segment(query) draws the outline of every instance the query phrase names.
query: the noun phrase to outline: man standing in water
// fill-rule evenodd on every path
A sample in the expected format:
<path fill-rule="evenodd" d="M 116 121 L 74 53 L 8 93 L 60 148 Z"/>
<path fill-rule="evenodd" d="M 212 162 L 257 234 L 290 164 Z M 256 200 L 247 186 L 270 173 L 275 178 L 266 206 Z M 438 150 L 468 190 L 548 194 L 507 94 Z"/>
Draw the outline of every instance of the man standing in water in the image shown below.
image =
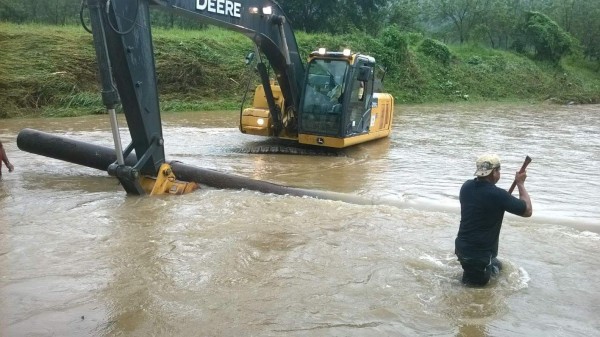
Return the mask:
<path fill-rule="evenodd" d="M 500 178 L 500 161 L 497 155 L 487 154 L 479 157 L 476 162 L 475 179 L 468 180 L 462 185 L 459 198 L 461 206 L 461 218 L 459 230 L 455 242 L 455 252 L 464 271 L 462 278 L 463 283 L 470 286 L 483 286 L 487 284 L 492 274 L 497 274 L 502 268 L 501 262 L 497 259 L 499 239 L 504 213 L 507 212 L 524 217 L 530 217 L 532 213 L 532 204 L 528 193 L 525 188 L 524 183 L 527 176 L 525 171 L 516 173 L 515 180 L 519 193 L 519 198 L 514 197 L 504 190 L 496 186 Z"/>
<path fill-rule="evenodd" d="M 10 173 L 11 172 L 15 169 L 14 168 L 13 165 L 10 163 L 7 157 L 1 141 L 0 142 L 0 180 L 2 176 L 2 172 L 1 170 L 2 166 L 2 162 L 4 162 Z"/>

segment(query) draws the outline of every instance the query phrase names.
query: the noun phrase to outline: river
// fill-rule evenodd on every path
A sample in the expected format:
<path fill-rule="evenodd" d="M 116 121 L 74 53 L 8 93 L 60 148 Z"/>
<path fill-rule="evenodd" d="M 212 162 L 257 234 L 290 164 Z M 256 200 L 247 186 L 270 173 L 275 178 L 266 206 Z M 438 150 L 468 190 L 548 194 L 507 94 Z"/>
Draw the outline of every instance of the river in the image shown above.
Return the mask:
<path fill-rule="evenodd" d="M 453 104 L 437 105 L 397 106 L 391 138 L 360 145 L 339 156 L 314 156 L 247 154 L 239 150 L 261 140 L 238 132 L 236 112 L 164 113 L 163 118 L 166 159 L 284 185 L 356 195 L 372 201 L 371 205 L 205 187 L 185 196 L 128 197 L 115 179 L 100 171 L 20 151 L 15 143 L 18 132 L 27 127 L 105 146 L 113 145 L 107 116 L 49 119 L 0 119 L 0 137 L 16 170 L 10 174 L 4 169 L 0 187 L 0 336 L 515 336 L 600 336 L 600 293 L 597 288 L 600 271 L 600 105 Z M 500 186 L 507 189 L 527 154 L 532 157 L 526 185 L 533 201 L 533 218 L 506 216 L 501 234 L 499 256 L 506 269 L 484 289 L 466 288 L 459 283 L 462 270 L 452 251 L 459 220 L 458 190 L 464 181 L 472 178 L 477 154 L 494 151 L 503 159 Z M 126 145 L 129 135 L 121 118 L 121 134 Z"/>

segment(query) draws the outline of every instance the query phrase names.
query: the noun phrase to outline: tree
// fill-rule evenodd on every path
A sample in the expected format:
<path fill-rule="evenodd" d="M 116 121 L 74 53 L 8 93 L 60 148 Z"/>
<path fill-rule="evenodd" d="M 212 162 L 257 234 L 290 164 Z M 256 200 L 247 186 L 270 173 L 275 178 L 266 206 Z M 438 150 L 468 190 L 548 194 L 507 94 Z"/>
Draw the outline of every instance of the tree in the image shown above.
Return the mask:
<path fill-rule="evenodd" d="M 486 8 L 489 0 L 440 0 L 437 6 L 438 16 L 439 19 L 445 21 L 450 22 L 456 33 L 461 44 L 468 41 L 470 32 L 480 21 L 484 16 L 485 13 L 484 8 Z"/>
<path fill-rule="evenodd" d="M 423 0 L 398 0 L 396 1 L 389 1 L 385 11 L 387 14 L 388 12 L 386 22 L 391 25 L 397 25 L 401 30 L 405 31 L 420 32 L 424 31 L 423 23 L 424 21 L 424 13 L 422 5 Z"/>
<path fill-rule="evenodd" d="M 27 18 L 26 13 L 20 8 L 15 6 L 11 2 L 7 1 L 0 1 L 0 21 L 10 21 L 20 23 L 24 22 Z"/>
<path fill-rule="evenodd" d="M 36 22 L 48 24 L 62 25 L 67 24 L 74 24 L 79 22 L 79 11 L 82 0 L 30 0 L 10 1 L 4 0 L 0 2 L 0 20 L 4 20 L 14 22 Z"/>
<path fill-rule="evenodd" d="M 581 43 L 583 47 L 584 56 L 591 59 L 600 59 L 600 21 L 596 18 L 600 17 L 600 0 L 571 0 L 563 2 L 559 2 L 553 13 L 553 16 L 561 26 Z"/>
<path fill-rule="evenodd" d="M 508 49 L 513 38 L 515 29 L 518 25 L 518 21 L 519 15 L 515 14 L 508 3 L 501 1 L 497 2 L 491 2 L 485 16 L 483 24 L 488 28 L 487 32 L 487 36 L 489 43 L 492 48 L 500 47 Z"/>
<path fill-rule="evenodd" d="M 546 60 L 558 63 L 562 57 L 572 52 L 574 47 L 574 42 L 571 36 L 556 23 L 547 16 L 538 12 L 527 12 L 525 15 L 524 31 L 527 42 L 533 45 L 536 53 L 536 57 L 541 60 Z"/>
<path fill-rule="evenodd" d="M 283 9 L 295 28 L 309 33 L 322 32 L 334 34 L 344 34 L 354 31 L 363 31 L 373 35 L 377 34 L 383 22 L 380 11 L 387 4 L 389 0 L 329 0 L 325 1 L 319 0 L 288 0 L 279 3 Z"/>
<path fill-rule="evenodd" d="M 290 1 L 280 2 L 280 4 L 294 28 L 310 33 L 321 32 L 327 31 L 332 18 L 336 18 L 336 11 L 337 1 L 303 0 L 288 0 Z"/>

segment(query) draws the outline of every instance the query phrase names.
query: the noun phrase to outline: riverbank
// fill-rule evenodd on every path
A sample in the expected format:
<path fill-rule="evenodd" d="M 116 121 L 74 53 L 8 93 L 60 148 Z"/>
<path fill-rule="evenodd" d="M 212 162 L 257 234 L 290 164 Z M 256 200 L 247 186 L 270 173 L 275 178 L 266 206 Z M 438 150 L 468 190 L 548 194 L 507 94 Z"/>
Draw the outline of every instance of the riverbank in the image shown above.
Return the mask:
<path fill-rule="evenodd" d="M 447 63 L 425 54 L 419 47 L 423 39 L 417 35 L 407 37 L 408 48 L 402 54 L 385 45 L 386 41 L 360 35 L 336 36 L 296 33 L 302 56 L 321 46 L 336 50 L 346 47 L 373 55 L 377 60 L 394 61 L 389 67 L 384 84 L 386 91 L 394 95 L 398 104 L 408 103 L 472 101 L 549 101 L 561 104 L 570 103 L 600 103 L 600 78 L 597 65 L 572 56 L 565 59 L 557 66 L 534 61 L 528 57 L 505 51 L 487 49 L 475 46 L 447 46 L 451 55 Z M 96 77 L 96 64 L 91 35 L 78 26 L 19 25 L 0 22 L 0 118 L 24 116 L 72 116 L 104 113 Z M 238 108 L 247 89 L 247 82 L 251 79 L 250 95 L 258 78 L 245 66 L 244 56 L 253 49 L 251 41 L 241 34 L 214 28 L 199 31 L 153 29 L 158 82 L 162 111 L 225 110 Z"/>

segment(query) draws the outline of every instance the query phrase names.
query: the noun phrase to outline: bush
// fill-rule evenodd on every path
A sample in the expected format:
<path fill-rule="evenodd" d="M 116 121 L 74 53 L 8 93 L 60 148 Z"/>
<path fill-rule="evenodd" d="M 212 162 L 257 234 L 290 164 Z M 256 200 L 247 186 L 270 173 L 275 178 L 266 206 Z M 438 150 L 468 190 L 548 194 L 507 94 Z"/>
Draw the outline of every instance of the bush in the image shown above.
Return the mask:
<path fill-rule="evenodd" d="M 381 59 L 382 63 L 387 65 L 391 69 L 397 69 L 400 63 L 407 59 L 408 51 L 408 40 L 405 35 L 402 34 L 398 26 L 392 25 L 382 31 L 379 37 L 379 41 L 381 45 Z"/>
<path fill-rule="evenodd" d="M 441 42 L 429 38 L 425 38 L 421 43 L 418 49 L 423 54 L 434 58 L 441 62 L 445 65 L 449 64 L 451 57 L 451 53 L 447 46 Z"/>

